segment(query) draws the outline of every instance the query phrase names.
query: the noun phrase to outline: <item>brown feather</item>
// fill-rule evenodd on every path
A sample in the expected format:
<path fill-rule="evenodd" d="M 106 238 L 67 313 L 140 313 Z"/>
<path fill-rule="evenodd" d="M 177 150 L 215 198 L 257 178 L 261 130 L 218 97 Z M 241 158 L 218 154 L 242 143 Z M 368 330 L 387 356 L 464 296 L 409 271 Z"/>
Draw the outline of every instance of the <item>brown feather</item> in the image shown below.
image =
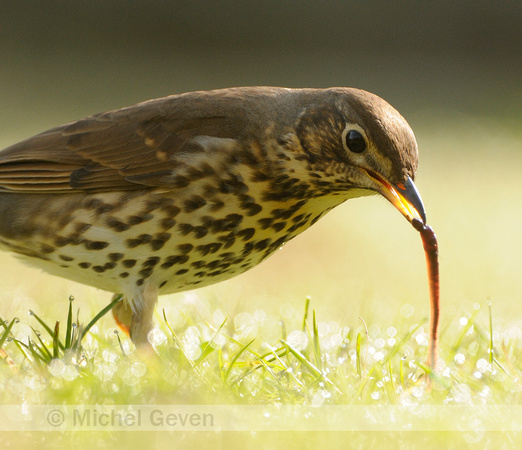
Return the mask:
<path fill-rule="evenodd" d="M 174 96 L 146 102 L 124 109 L 96 115 L 49 130 L 5 149 L 0 154 L 0 191 L 47 192 L 63 192 L 129 190 L 160 186 L 168 189 L 170 180 L 183 163 L 176 160 L 176 156 L 205 150 L 190 140 L 198 136 L 235 139 L 244 127 L 244 111 L 238 108 L 240 93 L 236 97 L 236 107 L 230 108 L 229 102 L 223 102 L 220 96 L 210 95 L 204 102 L 201 93 L 192 93 L 193 99 L 187 95 Z M 216 110 L 220 113 L 215 115 L 212 110 Z"/>

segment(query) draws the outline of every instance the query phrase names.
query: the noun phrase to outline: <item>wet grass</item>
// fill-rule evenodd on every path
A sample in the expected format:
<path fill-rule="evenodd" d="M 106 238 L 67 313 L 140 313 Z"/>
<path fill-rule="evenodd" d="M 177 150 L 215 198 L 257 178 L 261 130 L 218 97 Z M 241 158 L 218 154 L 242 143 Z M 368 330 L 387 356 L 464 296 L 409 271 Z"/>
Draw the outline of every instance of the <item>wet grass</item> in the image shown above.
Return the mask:
<path fill-rule="evenodd" d="M 149 338 L 158 351 L 158 358 L 148 359 L 138 354 L 128 337 L 112 329 L 104 331 L 95 322 L 110 309 L 105 308 L 84 328 L 71 299 L 64 325 L 32 313 L 31 333 L 23 337 L 15 329 L 23 323 L 17 318 L 4 318 L 1 327 L 0 391 L 4 405 L 25 402 L 40 404 L 140 404 L 167 403 L 325 405 L 347 404 L 382 405 L 424 404 L 451 405 L 519 404 L 522 389 L 520 327 L 516 325 L 493 323 L 491 310 L 477 304 L 472 311 L 455 315 L 442 331 L 438 372 L 433 374 L 425 364 L 427 348 L 427 322 L 415 323 L 411 305 L 404 305 L 395 319 L 395 325 L 384 328 L 367 316 L 356 323 L 321 322 L 307 299 L 300 314 L 295 310 L 288 318 L 268 317 L 262 310 L 224 318 L 221 311 L 213 311 L 211 322 L 186 314 L 182 320 L 171 317 L 164 311 Z"/>

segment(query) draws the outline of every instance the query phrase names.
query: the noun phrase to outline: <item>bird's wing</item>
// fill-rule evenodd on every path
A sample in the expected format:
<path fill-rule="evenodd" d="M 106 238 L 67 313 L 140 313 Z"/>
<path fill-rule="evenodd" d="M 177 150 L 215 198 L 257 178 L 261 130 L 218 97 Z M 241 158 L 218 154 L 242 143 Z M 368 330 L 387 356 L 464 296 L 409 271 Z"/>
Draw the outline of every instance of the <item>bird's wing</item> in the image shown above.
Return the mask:
<path fill-rule="evenodd" d="M 132 107 L 93 116 L 49 130 L 5 149 L 0 154 L 0 191 L 21 192 L 97 192 L 142 189 L 146 187 L 159 187 L 170 190 L 186 184 L 191 172 L 205 169 L 189 168 L 187 163 L 210 151 L 230 150 L 242 128 L 242 120 L 233 107 L 230 116 L 224 107 L 205 108 L 202 102 L 193 102 L 197 108 L 191 108 L 190 99 L 173 96 L 136 105 Z M 199 173 L 192 173 L 193 178 Z"/>

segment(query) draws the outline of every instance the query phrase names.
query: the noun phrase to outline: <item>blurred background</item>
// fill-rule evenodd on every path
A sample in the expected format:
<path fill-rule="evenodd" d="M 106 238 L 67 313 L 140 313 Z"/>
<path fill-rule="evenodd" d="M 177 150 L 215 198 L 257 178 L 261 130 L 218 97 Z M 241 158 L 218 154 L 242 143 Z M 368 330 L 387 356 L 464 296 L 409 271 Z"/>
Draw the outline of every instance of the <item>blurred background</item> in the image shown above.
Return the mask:
<path fill-rule="evenodd" d="M 413 2 L 291 1 L 150 1 L 26 2 L 0 2 L 0 148 L 7 146 L 46 129 L 94 113 L 126 106 L 151 98 L 189 91 L 244 85 L 273 85 L 291 87 L 353 86 L 369 90 L 385 98 L 405 116 L 416 133 L 420 150 L 420 167 L 416 181 L 440 245 L 443 324 L 491 300 L 495 317 L 522 322 L 522 273 L 522 175 L 522 57 L 522 3 L 518 1 Z M 374 197 L 348 201 L 258 267 L 232 280 L 193 292 L 160 299 L 160 308 L 194 300 L 230 314 L 261 309 L 276 316 L 300 315 L 305 297 L 310 296 L 321 320 L 357 324 L 357 316 L 390 324 L 399 313 L 413 322 L 429 316 L 425 262 L 420 236 L 385 199 Z M 111 297 L 107 294 L 46 275 L 16 262 L 10 255 L 0 254 L 0 316 L 24 315 L 31 308 L 55 320 L 63 320 L 69 293 L 96 312 Z"/>

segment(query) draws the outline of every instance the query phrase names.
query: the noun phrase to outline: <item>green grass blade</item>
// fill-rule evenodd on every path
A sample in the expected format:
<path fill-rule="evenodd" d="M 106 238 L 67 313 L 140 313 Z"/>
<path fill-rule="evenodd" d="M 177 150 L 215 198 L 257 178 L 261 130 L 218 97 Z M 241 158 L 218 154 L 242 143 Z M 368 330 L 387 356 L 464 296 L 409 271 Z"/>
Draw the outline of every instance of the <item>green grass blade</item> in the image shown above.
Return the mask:
<path fill-rule="evenodd" d="M 54 333 L 50 327 L 35 313 L 31 310 L 29 312 L 31 316 L 35 317 L 35 318 L 41 326 L 42 326 L 52 339 L 54 339 Z M 61 341 L 58 341 L 58 345 L 60 346 L 60 349 L 64 350 L 65 348 Z"/>
<path fill-rule="evenodd" d="M 175 333 L 167 319 L 165 310 L 162 311 L 164 320 L 169 330 L 174 341 L 178 347 L 185 359 L 191 365 L 194 370 L 198 375 L 203 380 L 210 386 L 212 390 L 215 390 L 213 386 L 211 386 L 207 379 L 203 375 L 198 367 L 193 360 L 189 358 L 185 351 L 184 347 L 182 343 Z"/>
<path fill-rule="evenodd" d="M 396 355 L 399 351 L 411 338 L 414 333 L 420 328 L 421 324 L 418 324 L 417 326 L 412 329 L 397 343 L 394 346 L 386 355 L 383 359 L 382 358 L 381 364 L 386 364 L 392 357 Z"/>
<path fill-rule="evenodd" d="M 13 341 L 16 346 L 19 350 L 24 356 L 26 358 L 30 360 L 31 360 L 30 356 L 27 352 L 27 345 L 17 339 L 14 339 Z"/>
<path fill-rule="evenodd" d="M 453 360 L 454 357 L 458 351 L 462 344 L 462 342 L 464 338 L 474 324 L 475 320 L 476 317 L 480 309 L 476 309 L 471 316 L 467 323 L 462 329 L 455 343 L 452 348 L 450 356 L 447 360 Z"/>
<path fill-rule="evenodd" d="M 121 341 L 120 334 L 118 330 L 115 330 L 115 332 L 118 342 L 120 349 L 121 352 L 124 357 L 127 356 Z"/>
<path fill-rule="evenodd" d="M 308 316 L 309 307 L 310 303 L 310 297 L 306 297 L 305 304 L 303 321 L 301 330 L 304 332 L 306 329 L 306 324 Z"/>
<path fill-rule="evenodd" d="M 59 342 L 59 322 L 57 321 L 55 325 L 53 340 L 53 358 L 58 358 L 59 356 L 59 351 L 60 347 Z"/>
<path fill-rule="evenodd" d="M 194 363 L 186 354 L 184 350 L 184 346 L 183 345 L 172 328 L 166 316 L 166 313 L 164 308 L 163 310 L 163 317 L 168 329 L 169 330 L 174 341 L 180 350 L 187 361 L 192 365 L 194 369 L 198 369 L 197 368 Z"/>
<path fill-rule="evenodd" d="M 88 324 L 83 330 L 81 334 L 80 341 L 82 340 L 89 331 L 92 326 L 112 309 L 118 302 L 122 301 L 123 297 L 123 295 L 119 295 L 96 315 Z"/>
<path fill-rule="evenodd" d="M 202 350 L 202 352 L 200 356 L 195 362 L 196 365 L 199 365 L 201 361 L 203 361 L 214 349 L 211 345 L 212 343 L 218 335 L 224 326 L 228 319 L 228 315 L 225 318 L 210 340 L 206 343 L 206 345 Z"/>
<path fill-rule="evenodd" d="M 31 354 L 34 360 L 39 366 L 40 367 L 42 362 L 43 363 L 47 365 L 51 361 L 52 357 L 52 356 L 49 352 L 49 356 L 43 352 L 42 352 L 41 348 L 37 345 L 30 339 L 28 339 L 28 344 L 27 348 Z M 48 351 L 47 347 L 45 349 Z"/>
<path fill-rule="evenodd" d="M 71 296 L 69 298 L 69 304 L 66 329 L 65 345 L 65 349 L 69 349 L 71 346 L 72 332 L 72 303 L 75 297 Z"/>
<path fill-rule="evenodd" d="M 6 328 L 4 324 L 5 330 L 1 337 L 0 338 L 0 349 L 6 341 L 10 332 L 14 325 L 14 324 L 18 322 L 18 318 L 14 318 Z"/>
<path fill-rule="evenodd" d="M 318 368 L 311 362 L 300 352 L 292 346 L 286 340 L 281 342 L 287 347 L 289 351 L 302 365 L 306 367 L 316 376 L 323 379 L 323 375 L 319 368 Z"/>
<path fill-rule="evenodd" d="M 242 347 L 239 352 L 236 353 L 230 363 L 225 373 L 224 380 L 226 381 L 228 378 L 232 369 L 236 363 L 238 358 L 242 355 L 255 340 L 256 339 L 252 339 L 252 340 Z"/>
<path fill-rule="evenodd" d="M 279 356 L 277 353 L 278 349 L 274 349 L 270 346 L 271 353 L 274 357 L 275 361 L 276 359 L 282 367 L 285 372 L 290 375 L 290 376 L 296 385 L 297 384 L 301 389 L 305 388 L 305 386 L 295 375 Z"/>
<path fill-rule="evenodd" d="M 313 347 L 316 365 L 319 369 L 321 372 L 322 370 L 322 364 L 321 351 L 319 339 L 318 324 L 317 326 L 316 315 L 315 310 L 313 310 Z"/>
<path fill-rule="evenodd" d="M 35 329 L 31 327 L 38 340 L 40 344 L 41 345 L 37 346 L 41 352 L 41 353 L 46 355 L 48 357 L 44 360 L 47 361 L 47 362 L 51 360 L 53 356 L 45 344 L 42 340 L 40 335 Z M 34 343 L 33 341 L 33 345 L 37 345 Z"/>

